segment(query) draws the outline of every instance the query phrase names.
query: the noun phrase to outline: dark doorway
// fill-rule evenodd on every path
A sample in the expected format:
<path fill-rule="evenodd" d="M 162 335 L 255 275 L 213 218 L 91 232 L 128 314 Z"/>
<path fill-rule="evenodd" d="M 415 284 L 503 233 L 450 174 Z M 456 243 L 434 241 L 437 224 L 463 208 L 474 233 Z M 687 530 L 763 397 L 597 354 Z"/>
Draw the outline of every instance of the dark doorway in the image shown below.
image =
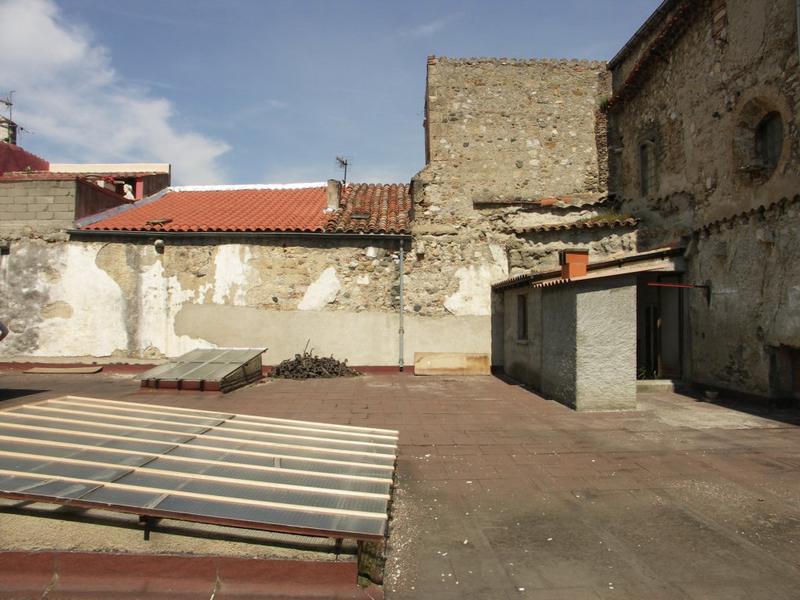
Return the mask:
<path fill-rule="evenodd" d="M 639 276 L 637 295 L 637 377 L 641 379 L 680 379 L 682 375 L 682 359 L 683 331 L 682 307 L 683 297 L 680 288 L 648 285 L 652 283 L 681 283 L 681 275 L 676 273 L 648 273 Z"/>

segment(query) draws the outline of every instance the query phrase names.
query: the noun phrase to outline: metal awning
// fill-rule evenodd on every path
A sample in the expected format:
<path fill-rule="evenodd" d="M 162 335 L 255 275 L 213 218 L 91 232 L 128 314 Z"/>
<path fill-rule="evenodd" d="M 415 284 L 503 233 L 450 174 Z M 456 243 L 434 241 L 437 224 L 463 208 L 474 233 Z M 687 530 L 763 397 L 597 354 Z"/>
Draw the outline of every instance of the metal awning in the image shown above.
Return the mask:
<path fill-rule="evenodd" d="M 217 349 L 196 349 L 147 371 L 140 376 L 142 387 L 196 390 L 207 391 L 230 391 L 260 378 L 262 374 L 261 356 L 267 349 L 237 348 L 219 348 Z"/>
<path fill-rule="evenodd" d="M 198 410 L 71 396 L 67 396 L 0 411 L 0 497 L 132 513 L 147 518 L 166 518 L 271 531 L 363 540 L 380 539 L 386 534 L 387 514 L 393 481 L 398 438 L 397 431 Z"/>

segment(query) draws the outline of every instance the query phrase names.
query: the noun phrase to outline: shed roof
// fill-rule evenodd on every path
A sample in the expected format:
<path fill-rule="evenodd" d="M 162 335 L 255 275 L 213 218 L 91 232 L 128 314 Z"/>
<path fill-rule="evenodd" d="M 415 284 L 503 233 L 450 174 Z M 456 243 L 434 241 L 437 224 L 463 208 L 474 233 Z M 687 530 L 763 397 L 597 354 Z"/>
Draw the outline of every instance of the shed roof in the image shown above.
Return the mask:
<path fill-rule="evenodd" d="M 683 271 L 681 260 L 685 250 L 683 247 L 666 247 L 650 251 L 633 254 L 588 265 L 589 274 L 575 279 L 563 278 L 561 270 L 519 275 L 493 284 L 492 291 L 500 291 L 527 286 L 536 287 L 547 287 L 581 282 L 586 280 L 617 276 L 641 272 L 658 270 L 665 271 Z"/>

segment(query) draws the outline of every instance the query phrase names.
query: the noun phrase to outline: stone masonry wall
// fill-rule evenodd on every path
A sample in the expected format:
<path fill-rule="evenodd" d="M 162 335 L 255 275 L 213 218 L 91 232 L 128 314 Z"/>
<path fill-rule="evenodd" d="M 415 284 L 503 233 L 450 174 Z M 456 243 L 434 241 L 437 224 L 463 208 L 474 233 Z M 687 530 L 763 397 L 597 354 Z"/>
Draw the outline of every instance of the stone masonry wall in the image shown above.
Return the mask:
<path fill-rule="evenodd" d="M 692 377 L 697 382 L 765 396 L 786 396 L 788 391 L 781 381 L 786 379 L 777 371 L 776 354 L 785 348 L 800 349 L 800 250 L 797 233 L 800 229 L 800 196 L 773 204 L 768 210 L 757 211 L 717 223 L 701 230 L 696 234 L 689 253 L 689 281 L 711 284 L 711 298 L 709 304 L 702 293 L 688 294 L 690 336 L 692 341 L 693 368 Z"/>
<path fill-rule="evenodd" d="M 458 194 L 439 204 L 444 214 L 459 216 L 462 208 L 469 210 L 473 199 L 501 196 L 547 197 L 606 190 L 599 170 L 595 121 L 599 101 L 611 91 L 605 76 L 605 62 L 497 59 L 452 59 L 432 56 L 429 60 L 426 114 L 430 161 L 425 171 L 430 173 L 432 183 L 457 189 Z"/>
<path fill-rule="evenodd" d="M 28 181 L 0 182 L 0 237 L 12 237 L 20 234 L 41 233 L 51 233 L 71 226 L 74 218 L 76 186 L 75 180 L 63 181 L 47 180 L 49 181 Z"/>
<path fill-rule="evenodd" d="M 677 3 L 691 8 L 690 16 L 680 35 L 665 49 L 643 62 L 644 49 L 661 35 L 670 18 L 614 69 L 615 95 L 620 94 L 625 78 L 636 66 L 644 74 L 625 99 L 610 109 L 612 190 L 625 199 L 624 209 L 643 219 L 640 237 L 649 247 L 685 235 L 698 226 L 793 195 L 800 184 L 800 132 L 798 120 L 800 105 L 800 84 L 795 23 L 795 3 L 790 0 L 767 0 L 755 3 L 748 0 L 728 0 L 721 2 L 701 1 L 694 3 Z M 779 166 L 771 174 L 748 170 L 749 155 L 755 147 L 754 130 L 760 117 L 774 111 L 782 114 L 785 142 Z M 655 180 L 652 192 L 643 198 L 640 192 L 639 147 L 644 140 L 652 140 L 655 151 Z"/>
<path fill-rule="evenodd" d="M 683 238 L 689 245 L 687 282 L 711 286 L 711 302 L 707 305 L 702 293 L 686 292 L 688 307 L 687 333 L 690 371 L 683 377 L 707 385 L 764 395 L 778 395 L 775 353 L 780 348 L 800 349 L 800 331 L 794 315 L 800 313 L 797 264 L 797 191 L 800 187 L 800 88 L 795 3 L 790 0 L 704 0 L 696 2 L 677 2 L 672 14 L 614 70 L 614 98 L 625 96 L 609 108 L 610 128 L 611 188 L 624 198 L 622 209 L 641 219 L 638 242 L 644 249 Z M 783 125 L 783 141 L 776 169 L 764 169 L 756 160 L 755 130 L 764 116 L 778 113 Z M 655 166 L 652 192 L 643 197 L 640 190 L 639 147 L 644 141 L 654 144 Z M 634 87 L 622 86 L 632 73 L 638 73 Z M 683 23 L 672 35 L 667 28 L 683 19 Z"/>
<path fill-rule="evenodd" d="M 415 219 L 413 223 L 414 247 L 409 266 L 410 276 L 406 286 L 410 305 L 421 314 L 446 314 L 488 316 L 491 312 L 490 283 L 525 271 L 558 268 L 557 250 L 570 246 L 591 247 L 593 261 L 609 254 L 624 254 L 635 247 L 635 233 L 584 229 L 556 239 L 551 235 L 519 232 L 532 226 L 559 224 L 595 218 L 611 210 L 606 198 L 606 170 L 597 160 L 605 156 L 605 121 L 597 106 L 611 91 L 605 63 L 566 60 L 454 59 L 435 57 L 429 58 L 426 97 L 426 125 L 428 164 L 414 179 Z"/>

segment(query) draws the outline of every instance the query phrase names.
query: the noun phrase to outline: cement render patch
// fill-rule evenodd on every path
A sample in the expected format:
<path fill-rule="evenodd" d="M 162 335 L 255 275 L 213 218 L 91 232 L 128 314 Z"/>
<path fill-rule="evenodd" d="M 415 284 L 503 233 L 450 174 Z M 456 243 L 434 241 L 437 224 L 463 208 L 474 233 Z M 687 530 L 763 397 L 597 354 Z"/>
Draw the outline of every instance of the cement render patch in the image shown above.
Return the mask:
<path fill-rule="evenodd" d="M 226 395 L 193 393 L 142 393 L 134 380 L 107 371 L 88 376 L 26 376 L 14 371 L 0 371 L 0 408 L 69 393 L 212 410 L 218 410 L 400 429 L 400 451 L 384 589 L 387 599 L 625 599 L 636 600 L 795 599 L 800 585 L 800 436 L 799 411 L 770 411 L 767 407 L 711 405 L 669 392 L 640 395 L 638 410 L 612 413 L 579 413 L 494 377 L 421 378 L 403 374 L 364 376 L 345 380 L 281 381 L 249 386 Z"/>

